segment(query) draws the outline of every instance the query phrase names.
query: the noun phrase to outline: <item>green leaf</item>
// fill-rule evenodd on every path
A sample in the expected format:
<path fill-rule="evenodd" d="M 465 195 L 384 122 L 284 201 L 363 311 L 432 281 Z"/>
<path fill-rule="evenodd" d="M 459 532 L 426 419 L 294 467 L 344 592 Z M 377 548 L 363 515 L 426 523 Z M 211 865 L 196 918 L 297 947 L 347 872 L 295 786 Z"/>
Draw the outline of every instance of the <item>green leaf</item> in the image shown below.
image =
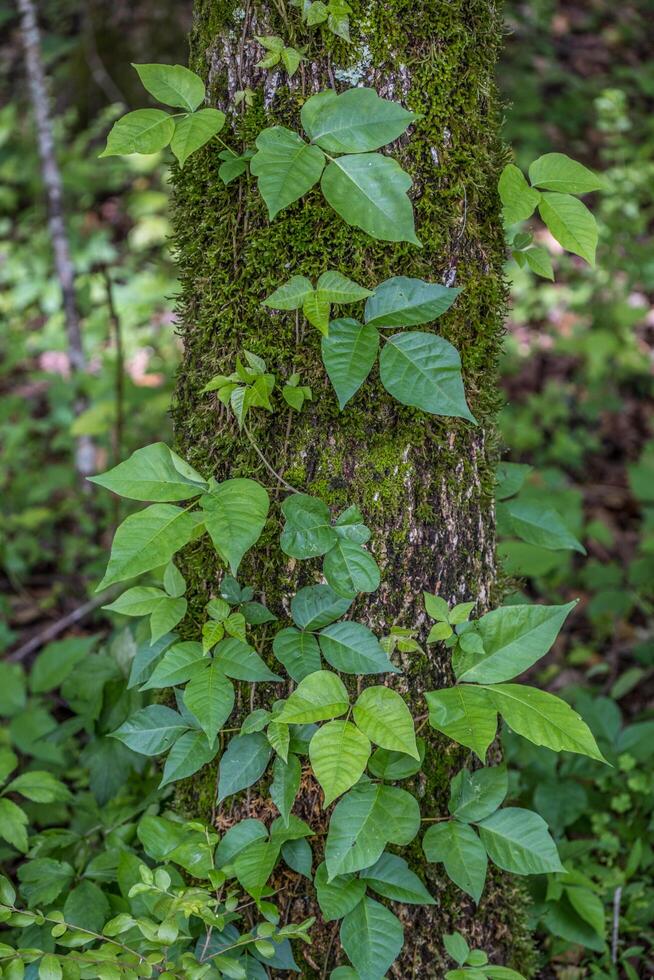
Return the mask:
<path fill-rule="evenodd" d="M 536 274 L 542 277 L 554 281 L 554 276 L 552 261 L 549 253 L 544 247 L 533 247 L 522 253 L 530 269 Z"/>
<path fill-rule="evenodd" d="M 356 505 L 351 505 L 340 514 L 334 524 L 334 529 L 339 537 L 346 538 L 358 544 L 366 543 L 371 538 L 371 533 L 369 529 L 363 522 L 363 516 Z"/>
<path fill-rule="evenodd" d="M 423 838 L 423 849 L 428 862 L 442 862 L 448 875 L 452 881 L 478 903 L 484 887 L 487 870 L 487 857 L 483 844 L 472 828 L 466 824 L 453 820 L 446 823 L 438 823 L 430 826 Z"/>
<path fill-rule="evenodd" d="M 304 276 L 294 274 L 289 281 L 278 288 L 262 302 L 265 306 L 278 310 L 293 310 L 300 309 L 308 296 L 312 294 L 313 288 L 310 280 Z"/>
<path fill-rule="evenodd" d="M 468 621 L 470 614 L 476 604 L 475 600 L 470 602 L 458 603 L 449 611 L 448 622 L 451 626 L 459 625 Z"/>
<path fill-rule="evenodd" d="M 150 154 L 160 151 L 168 145 L 174 133 L 174 119 L 167 113 L 158 109 L 140 109 L 128 113 L 119 119 L 113 126 L 108 135 L 106 147 L 98 156 L 103 157 L 115 155 L 127 155 L 135 153 Z"/>
<path fill-rule="evenodd" d="M 151 674 L 155 663 L 166 649 L 176 642 L 177 638 L 174 633 L 161 638 L 153 644 L 147 642 L 139 646 L 132 661 L 130 673 L 127 685 L 128 690 L 145 683 Z"/>
<path fill-rule="evenodd" d="M 281 53 L 281 58 L 290 79 L 294 75 L 298 68 L 303 57 L 293 47 L 285 47 Z"/>
<path fill-rule="evenodd" d="M 123 497 L 142 501 L 171 502 L 186 500 L 197 496 L 207 489 L 207 484 L 197 472 L 163 443 L 159 442 L 135 451 L 128 459 L 105 473 L 89 478 L 90 482 L 97 484 Z"/>
<path fill-rule="evenodd" d="M 47 644 L 36 658 L 32 666 L 29 676 L 29 688 L 34 695 L 48 692 L 57 688 L 72 674 L 76 667 L 89 657 L 91 651 L 97 640 L 97 636 L 70 636 L 65 639 Z"/>
<path fill-rule="evenodd" d="M 367 301 L 365 309 L 365 323 L 377 327 L 393 327 L 412 326 L 433 321 L 449 309 L 461 291 L 459 288 L 452 288 L 426 282 L 420 279 L 404 277 L 393 277 L 381 283 Z"/>
<path fill-rule="evenodd" d="M 154 643 L 163 636 L 169 633 L 185 616 L 187 609 L 187 599 L 180 597 L 176 598 L 165 596 L 156 606 L 153 610 L 150 617 L 151 642 Z"/>
<path fill-rule="evenodd" d="M 51 904 L 63 891 L 69 887 L 74 878 L 75 872 L 69 863 L 49 858 L 43 858 L 30 861 L 23 862 L 18 866 L 17 875 L 21 883 L 20 891 L 30 908 L 44 904 Z"/>
<path fill-rule="evenodd" d="M 253 682 L 280 681 L 281 677 L 270 670 L 262 659 L 250 645 L 238 638 L 231 637 L 220 642 L 214 651 L 214 661 L 226 675 L 235 679 Z"/>
<path fill-rule="evenodd" d="M 479 829 L 482 841 L 489 856 L 497 866 L 504 870 L 520 875 L 541 874 L 563 871 L 555 843 L 550 836 L 545 822 L 537 813 L 519 808 L 508 807 L 499 810 L 479 823 Z"/>
<path fill-rule="evenodd" d="M 287 841 L 304 838 L 313 834 L 312 830 L 306 822 L 291 814 L 288 824 L 285 824 L 281 817 L 275 818 L 270 826 L 270 835 L 272 840 L 276 840 L 283 844 Z"/>
<path fill-rule="evenodd" d="M 273 652 L 275 656 L 283 665 L 291 677 L 297 682 L 301 681 L 310 674 L 320 670 L 321 666 L 320 653 L 317 639 L 310 633 L 301 632 L 292 627 L 279 631 L 273 641 Z"/>
<path fill-rule="evenodd" d="M 191 539 L 199 522 L 199 517 L 171 504 L 154 504 L 128 517 L 118 528 L 115 534 L 108 566 L 103 579 L 95 591 L 100 591 L 110 585 L 136 576 L 168 563 L 176 552 L 186 545 Z"/>
<path fill-rule="evenodd" d="M 380 98 L 373 89 L 359 87 L 347 90 L 340 95 L 332 90 L 321 92 L 309 98 L 304 104 L 301 111 L 302 126 L 310 139 L 328 153 L 365 153 L 379 148 L 397 139 L 415 118 L 414 114 L 402 107 L 399 103 Z"/>
<path fill-rule="evenodd" d="M 212 487 L 209 493 L 205 494 L 200 501 L 204 515 L 206 526 L 218 554 L 228 564 L 234 576 L 245 553 L 257 542 L 264 528 L 269 508 L 269 497 L 267 491 L 255 481 L 248 479 L 229 479 Z"/>
<path fill-rule="evenodd" d="M 217 846 L 215 855 L 216 867 L 221 868 L 227 864 L 231 864 L 237 854 L 243 850 L 255 840 L 264 840 L 268 838 L 268 832 L 261 821 L 251 818 L 245 818 L 228 829 Z"/>
<path fill-rule="evenodd" d="M 325 166 L 325 157 L 318 147 L 307 144 L 295 133 L 283 127 L 275 126 L 262 131 L 256 139 L 257 153 L 251 158 L 250 167 L 252 174 L 258 178 L 258 188 L 266 204 L 270 221 L 283 209 L 297 200 L 309 191 L 319 179 Z"/>
<path fill-rule="evenodd" d="M 218 747 L 210 745 L 204 731 L 188 731 L 176 740 L 167 756 L 159 788 L 192 775 L 214 759 Z"/>
<path fill-rule="evenodd" d="M 343 683 L 337 675 L 331 672 L 319 670 L 304 678 L 286 701 L 276 720 L 289 724 L 302 724 L 332 719 L 345 713 L 349 707 L 349 696 Z"/>
<path fill-rule="evenodd" d="M 365 884 L 387 899 L 408 904 L 432 905 L 436 902 L 429 893 L 420 879 L 409 867 L 404 859 L 394 854 L 384 853 L 374 865 L 362 872 L 361 877 Z"/>
<path fill-rule="evenodd" d="M 605 938 L 606 932 L 606 916 L 604 906 L 599 896 L 588 888 L 580 887 L 566 887 L 565 892 L 569 902 L 580 917 L 592 927 L 601 938 Z"/>
<path fill-rule="evenodd" d="M 562 606 L 532 605 L 503 606 L 484 615 L 477 622 L 477 628 L 483 642 L 484 651 L 481 656 L 473 654 L 463 656 L 456 670 L 459 681 L 493 684 L 513 678 L 529 668 L 549 651 L 569 613 L 578 603 L 574 601 Z"/>
<path fill-rule="evenodd" d="M 498 188 L 503 207 L 503 217 L 506 225 L 510 225 L 529 219 L 533 213 L 540 200 L 540 194 L 529 185 L 521 170 L 513 164 L 506 164 L 500 176 Z"/>
<path fill-rule="evenodd" d="M 467 960 L 470 948 L 466 940 L 458 931 L 451 934 L 445 934 L 443 937 L 443 943 L 449 956 L 460 965 L 463 965 Z"/>
<path fill-rule="evenodd" d="M 267 738 L 274 751 L 285 761 L 287 762 L 290 745 L 290 730 L 287 724 L 278 722 L 275 716 L 270 722 L 267 728 L 266 733 Z"/>
<path fill-rule="evenodd" d="M 585 259 L 591 266 L 595 266 L 595 255 L 598 238 L 598 231 L 595 218 L 582 202 L 568 194 L 544 193 L 539 204 L 539 214 L 556 240 L 567 250 Z"/>
<path fill-rule="evenodd" d="M 406 241 L 421 246 L 420 242 L 415 233 L 413 207 L 407 193 L 412 183 L 411 179 L 394 159 L 376 153 L 364 153 L 339 158 L 329 163 L 322 176 L 321 187 L 326 200 L 347 223 L 361 229 L 375 239 L 386 241 Z"/>
<path fill-rule="evenodd" d="M 298 591 L 291 601 L 291 614 L 294 621 L 300 629 L 311 630 L 320 630 L 345 614 L 351 605 L 351 600 L 341 597 L 327 584 L 322 585 L 306 586 Z"/>
<path fill-rule="evenodd" d="M 374 327 L 366 326 L 353 319 L 343 318 L 331 322 L 328 336 L 323 337 L 321 344 L 322 359 L 329 378 L 335 390 L 341 410 L 359 389 L 369 374 L 375 362 L 379 346 L 379 333 Z"/>
<path fill-rule="evenodd" d="M 359 696 L 353 710 L 354 719 L 358 727 L 376 744 L 383 748 L 406 753 L 416 759 L 420 758 L 416 743 L 413 719 L 408 707 L 400 695 L 389 688 L 381 686 L 374 686 L 364 690 Z"/>
<path fill-rule="evenodd" d="M 439 596 L 424 591 L 423 596 L 425 605 L 425 609 L 429 617 L 439 622 L 449 623 L 449 606 L 445 599 Z"/>
<path fill-rule="evenodd" d="M 225 122 L 225 113 L 213 108 L 205 108 L 186 116 L 175 120 L 175 130 L 171 142 L 171 149 L 182 168 L 190 155 L 210 141 L 214 136 L 222 130 Z"/>
<path fill-rule="evenodd" d="M 0 716 L 7 718 L 12 717 L 20 713 L 25 706 L 26 698 L 26 687 L 24 670 L 19 663 L 0 662 Z M 343 604 L 343 599 L 337 600 Z"/>
<path fill-rule="evenodd" d="M 53 954 L 48 953 L 41 958 L 39 965 L 38 974 L 39 980 L 62 980 L 63 976 L 63 970 L 59 958 Z"/>
<path fill-rule="evenodd" d="M 360 903 L 366 892 L 366 883 L 353 874 L 349 874 L 335 877 L 330 881 L 328 877 L 327 866 L 323 861 L 317 868 L 314 881 L 318 902 L 323 918 L 327 922 L 342 918 Z"/>
<path fill-rule="evenodd" d="M 15 753 L 6 747 L 0 747 L 0 783 L 4 783 L 7 778 L 18 766 L 18 759 Z M 0 877 L 0 886 L 2 881 Z"/>
<path fill-rule="evenodd" d="M 2 798 L 0 802 L 0 837 L 22 853 L 26 853 L 28 849 L 28 837 L 26 828 L 28 823 L 28 818 L 22 809 L 10 800 Z"/>
<path fill-rule="evenodd" d="M 357 784 L 338 802 L 331 817 L 325 851 L 325 858 L 330 880 L 336 876 L 368 868 L 376 862 L 388 843 L 404 846 L 410 843 L 417 834 L 420 824 L 420 814 L 417 802 L 412 795 L 396 787 L 374 784 L 366 780 Z"/>
<path fill-rule="evenodd" d="M 297 756 L 290 754 L 286 762 L 277 754 L 273 766 L 273 779 L 270 789 L 270 797 L 279 811 L 283 821 L 288 827 L 290 813 L 298 792 L 301 778 L 301 765 Z"/>
<path fill-rule="evenodd" d="M 218 803 L 222 802 L 226 797 L 250 786 L 262 776 L 266 769 L 272 753 L 272 749 L 263 733 L 253 733 L 233 737 L 220 761 L 218 793 Z"/>
<path fill-rule="evenodd" d="M 51 773 L 46 771 L 31 770 L 21 774 L 11 781 L 5 789 L 5 793 L 19 793 L 26 798 L 36 803 L 49 803 L 67 801 L 71 798 L 71 794 L 65 785 Z"/>
<path fill-rule="evenodd" d="M 502 966 L 484 966 L 483 973 L 486 980 L 524 980 L 523 975 L 509 968 Z M 475 980 L 470 977 L 470 972 L 468 971 L 467 976 L 467 980 Z"/>
<path fill-rule="evenodd" d="M 336 543 L 324 558 L 323 571 L 328 583 L 337 593 L 345 598 L 352 599 L 360 592 L 374 592 L 380 585 L 380 571 L 373 557 L 357 543 L 345 538 L 338 538 Z"/>
<path fill-rule="evenodd" d="M 248 168 L 248 164 L 253 154 L 253 150 L 248 150 L 243 154 L 236 154 L 233 150 L 225 149 L 218 154 L 219 158 L 223 161 L 220 166 L 218 172 L 220 178 L 223 182 L 226 185 L 246 172 Z"/>
<path fill-rule="evenodd" d="M 514 499 L 498 505 L 498 515 L 505 519 L 516 536 L 529 543 L 552 550 L 574 550 L 586 555 L 586 550 L 566 526 L 557 511 L 538 500 L 526 500 Z"/>
<path fill-rule="evenodd" d="M 78 927 L 100 933 L 111 914 L 111 908 L 108 898 L 99 886 L 90 881 L 82 881 L 67 895 L 63 910 L 64 917 L 66 922 Z"/>
<path fill-rule="evenodd" d="M 163 585 L 166 592 L 169 597 L 176 598 L 182 597 L 186 590 L 186 581 L 173 562 L 171 560 L 165 568 L 163 578 Z"/>
<path fill-rule="evenodd" d="M 354 303 L 372 295 L 372 291 L 363 287 L 336 270 L 328 270 L 320 275 L 316 287 L 316 292 L 323 298 L 332 303 L 337 305 Z"/>
<path fill-rule="evenodd" d="M 485 688 L 494 704 L 512 730 L 537 745 L 545 746 L 556 752 L 568 751 L 584 755 L 602 762 L 606 761 L 602 755 L 590 730 L 579 714 L 564 701 L 547 692 L 519 684 L 498 684 Z"/>
<path fill-rule="evenodd" d="M 262 897 L 267 882 L 274 869 L 279 857 L 281 847 L 278 843 L 271 841 L 255 841 L 238 854 L 234 862 L 234 870 L 239 883 L 256 901 Z"/>
<path fill-rule="evenodd" d="M 266 606 L 259 602 L 253 601 L 248 601 L 243 603 L 241 610 L 247 624 L 256 625 L 261 625 L 265 623 L 274 622 L 277 618 Z"/>
<path fill-rule="evenodd" d="M 449 811 L 457 820 L 468 823 L 480 821 L 497 810 L 503 801 L 508 791 L 508 776 L 505 766 L 498 766 L 491 768 L 484 768 L 471 773 L 466 769 L 461 769 L 451 781 Z"/>
<path fill-rule="evenodd" d="M 352 724 L 346 721 L 332 721 L 320 727 L 311 740 L 309 748 L 309 756 L 314 773 L 324 792 L 324 808 L 358 781 L 365 770 L 371 751 L 371 745 L 367 737 Z"/>
<path fill-rule="evenodd" d="M 425 753 L 425 741 L 421 738 L 416 739 L 419 756 L 419 761 L 404 753 L 396 752 L 385 749 L 377 749 L 373 754 L 369 762 L 369 768 L 373 775 L 381 779 L 392 782 L 408 778 L 420 771 Z"/>
<path fill-rule="evenodd" d="M 473 750 L 484 763 L 487 750 L 495 736 L 497 725 L 497 712 L 487 691 L 477 687 L 460 686 L 427 693 L 425 695 L 429 709 L 429 722 L 431 726 L 453 740 Z"/>
<path fill-rule="evenodd" d="M 213 846 L 207 839 L 206 833 L 200 830 L 194 830 L 187 824 L 152 815 L 147 815 L 140 820 L 137 829 L 137 834 L 146 853 L 157 862 L 172 861 L 188 871 L 195 877 L 206 878 L 213 867 Z"/>
<path fill-rule="evenodd" d="M 313 854 L 310 846 L 306 840 L 302 839 L 286 841 L 282 846 L 282 856 L 287 865 L 293 870 L 312 881 L 312 874 Z"/>
<path fill-rule="evenodd" d="M 329 15 L 327 5 L 321 0 L 314 0 L 305 10 L 304 17 L 306 18 L 306 22 L 310 27 L 325 22 Z"/>
<path fill-rule="evenodd" d="M 389 660 L 387 655 L 372 632 L 362 624 L 348 621 L 328 625 L 319 635 L 320 648 L 325 659 L 336 671 L 353 674 L 375 674 L 389 672 L 401 672 Z"/>
<path fill-rule="evenodd" d="M 519 464 L 507 462 L 501 462 L 497 464 L 496 473 L 497 482 L 495 494 L 498 500 L 503 500 L 513 496 L 521 490 L 527 477 L 534 467 L 524 464 Z"/>
<path fill-rule="evenodd" d="M 476 424 L 476 420 L 467 406 L 461 373 L 461 361 L 458 352 L 450 343 L 435 335 L 416 331 L 394 335 L 387 340 L 380 354 L 380 375 L 382 383 L 388 392 L 402 404 L 413 406 L 430 413 L 450 417 L 462 417 Z"/>
<path fill-rule="evenodd" d="M 365 897 L 343 920 L 340 930 L 340 939 L 344 950 L 356 969 L 361 980 L 376 980 L 384 975 L 401 951 L 404 940 L 404 932 L 401 922 L 392 912 L 373 899 Z"/>
<path fill-rule="evenodd" d="M 312 292 L 305 300 L 303 304 L 303 313 L 307 320 L 321 332 L 325 337 L 328 333 L 329 327 L 330 305 L 329 300 L 322 296 L 317 292 Z"/>
<path fill-rule="evenodd" d="M 186 641 L 172 646 L 166 651 L 150 676 L 141 689 L 144 690 L 171 687 L 184 683 L 200 672 L 204 670 L 209 663 L 208 658 L 204 655 L 201 644 L 193 641 Z"/>
<path fill-rule="evenodd" d="M 562 153 L 548 153 L 534 161 L 529 168 L 529 177 L 533 185 L 549 191 L 554 191 L 566 194 L 583 194 L 604 188 L 604 182 L 601 178 L 579 163 Z"/>
<path fill-rule="evenodd" d="M 184 703 L 196 718 L 206 735 L 210 743 L 214 742 L 216 736 L 231 714 L 234 706 L 234 689 L 219 663 L 213 661 L 201 673 L 195 674 L 187 685 L 184 692 Z"/>
<path fill-rule="evenodd" d="M 282 502 L 282 513 L 287 521 L 280 538 L 280 545 L 285 554 L 295 558 L 303 559 L 323 555 L 337 543 L 337 536 L 331 525 L 331 517 L 328 506 L 317 498 L 304 494 L 292 494 Z"/>
<path fill-rule="evenodd" d="M 132 751 L 149 756 L 156 755 L 169 749 L 175 740 L 190 728 L 179 713 L 163 705 L 151 705 L 138 711 L 127 719 L 112 735 L 129 747 Z"/>
<path fill-rule="evenodd" d="M 205 87 L 201 78 L 187 68 L 179 65 L 172 66 L 163 64 L 133 64 L 144 87 L 156 99 L 163 104 L 192 111 L 196 109 L 205 98 Z"/>
<path fill-rule="evenodd" d="M 223 624 L 213 620 L 209 620 L 202 625 L 202 648 L 205 653 L 209 651 L 223 638 L 225 630 Z"/>

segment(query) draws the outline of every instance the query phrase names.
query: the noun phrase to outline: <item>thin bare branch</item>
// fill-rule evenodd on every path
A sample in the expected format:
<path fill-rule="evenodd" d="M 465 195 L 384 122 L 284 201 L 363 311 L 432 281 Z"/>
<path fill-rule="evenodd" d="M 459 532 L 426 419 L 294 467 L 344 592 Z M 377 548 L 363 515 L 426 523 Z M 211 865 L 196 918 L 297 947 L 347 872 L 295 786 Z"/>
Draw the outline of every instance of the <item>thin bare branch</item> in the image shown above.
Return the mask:
<path fill-rule="evenodd" d="M 86 361 L 83 348 L 78 307 L 75 292 L 74 273 L 65 221 L 61 175 L 56 158 L 52 123 L 45 74 L 41 54 L 40 34 L 33 0 L 18 0 L 28 85 L 35 118 L 37 142 L 48 212 L 48 221 L 53 248 L 55 269 L 61 290 L 68 345 L 68 354 L 74 383 L 86 372 Z M 93 444 L 87 436 L 78 437 L 76 448 L 76 470 L 84 477 L 95 470 L 95 458 Z M 75 414 L 79 415 L 86 407 L 84 399 L 78 396 L 75 401 Z"/>

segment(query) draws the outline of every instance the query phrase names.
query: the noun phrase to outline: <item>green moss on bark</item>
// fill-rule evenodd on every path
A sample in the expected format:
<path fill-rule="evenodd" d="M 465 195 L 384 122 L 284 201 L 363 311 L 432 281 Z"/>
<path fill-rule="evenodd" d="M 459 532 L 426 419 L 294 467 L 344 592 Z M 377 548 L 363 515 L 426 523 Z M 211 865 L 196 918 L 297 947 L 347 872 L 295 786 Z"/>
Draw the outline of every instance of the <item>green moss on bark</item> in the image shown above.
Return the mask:
<path fill-rule="evenodd" d="M 179 313 L 185 352 L 173 409 L 178 449 L 205 475 L 254 476 L 269 487 L 274 501 L 272 520 L 260 544 L 244 562 L 239 577 L 256 588 L 282 620 L 290 592 L 318 575 L 319 563 L 288 561 L 277 548 L 279 502 L 285 494 L 214 396 L 200 393 L 213 374 L 228 373 L 244 347 L 263 357 L 280 381 L 297 370 L 315 397 L 298 416 L 280 401 L 277 414 L 257 413 L 250 424 L 255 439 L 287 482 L 326 501 L 335 510 L 356 502 L 373 532 L 371 546 L 383 570 L 380 592 L 357 602 L 356 615 L 378 630 L 425 623 L 420 597 L 424 588 L 458 601 L 479 597 L 481 609 L 491 604 L 495 577 L 492 489 L 496 439 L 493 421 L 498 407 L 497 358 L 502 339 L 506 294 L 502 271 L 504 248 L 496 186 L 505 155 L 498 136 L 500 120 L 493 73 L 503 27 L 497 7 L 487 0 L 389 0 L 353 4 L 349 47 L 322 31 L 302 28 L 297 8 L 256 3 L 241 7 L 231 0 L 196 0 L 190 64 L 206 78 L 213 103 L 229 109 L 235 89 L 253 88 L 255 105 L 232 114 L 225 140 L 236 149 L 251 145 L 259 130 L 277 122 L 297 129 L 302 102 L 321 87 L 367 84 L 419 113 L 418 121 L 392 151 L 412 177 L 417 231 L 424 247 L 376 242 L 339 219 L 315 190 L 269 223 L 252 177 L 222 186 L 216 147 L 196 153 L 175 177 L 175 237 L 183 289 Z M 398 405 L 383 391 L 375 371 L 341 414 L 321 363 L 319 332 L 287 313 L 273 313 L 260 303 L 293 273 L 316 279 L 327 268 L 337 268 L 369 288 L 398 273 L 463 287 L 459 300 L 433 327 L 460 350 L 468 401 L 481 426 L 430 416 Z M 408 943 L 394 976 L 442 977 L 442 931 L 460 927 L 499 961 L 512 963 L 528 976 L 531 966 L 530 946 L 513 883 L 496 876 L 478 912 L 447 884 L 439 867 L 421 867 L 439 903 L 432 909 L 403 908 Z M 425 815 L 446 812 L 449 779 L 465 756 L 437 739 L 415 787 Z M 196 633 L 204 605 L 223 573 L 210 546 L 200 541 L 187 550 L 184 570 L 193 595 L 186 627 Z M 445 651 L 431 648 L 429 657 L 404 657 L 405 676 L 399 683 L 417 715 L 424 713 L 423 691 L 448 683 L 449 669 Z M 283 75 L 259 70 L 254 34 L 276 34 L 307 49 L 307 60 L 290 85 Z M 180 789 L 178 805 L 207 818 L 215 774 L 207 773 L 206 792 L 191 784 Z M 311 977 L 314 961 L 322 971 L 329 941 L 321 932 L 303 973 Z M 423 860 L 417 842 L 408 854 L 419 869 Z"/>

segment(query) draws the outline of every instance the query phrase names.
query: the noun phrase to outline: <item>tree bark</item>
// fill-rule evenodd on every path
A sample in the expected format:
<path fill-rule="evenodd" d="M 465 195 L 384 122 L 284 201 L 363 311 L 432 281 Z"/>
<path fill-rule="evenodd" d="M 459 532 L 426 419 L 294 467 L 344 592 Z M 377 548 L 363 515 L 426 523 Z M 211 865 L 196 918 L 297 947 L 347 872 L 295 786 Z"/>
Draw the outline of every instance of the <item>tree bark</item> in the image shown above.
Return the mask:
<path fill-rule="evenodd" d="M 277 504 L 286 494 L 214 396 L 200 393 L 213 374 L 230 372 L 244 347 L 263 357 L 280 380 L 298 370 L 315 397 L 301 412 L 257 413 L 250 421 L 255 440 L 286 481 L 338 509 L 356 503 L 372 531 L 371 548 L 383 571 L 380 590 L 357 601 L 353 614 L 382 635 L 393 625 L 426 630 L 421 591 L 436 592 L 452 601 L 478 600 L 478 613 L 492 605 L 497 578 L 492 493 L 496 438 L 493 419 L 498 405 L 497 366 L 505 310 L 504 245 L 496 186 L 503 159 L 494 71 L 502 33 L 501 15 L 493 0 L 377 0 L 353 4 L 349 46 L 322 29 L 302 27 L 298 10 L 282 2 L 196 0 L 190 65 L 208 81 L 209 103 L 228 112 L 232 133 L 222 135 L 233 148 L 249 146 L 264 126 L 280 123 L 298 130 L 302 100 L 321 89 L 365 85 L 421 114 L 409 134 L 391 149 L 412 178 L 417 232 L 424 247 L 377 242 L 343 222 L 314 191 L 269 223 L 252 178 L 222 186 L 215 147 L 196 154 L 175 178 L 176 241 L 183 289 L 179 308 L 184 354 L 173 410 L 179 450 L 199 469 L 217 477 L 253 475 L 269 487 Z M 438 321 L 437 331 L 460 350 L 468 400 L 481 425 L 432 416 L 403 407 L 386 395 L 375 373 L 341 414 L 321 363 L 318 332 L 285 313 L 271 313 L 260 302 L 294 273 L 315 279 L 332 267 L 370 288 L 392 275 L 414 276 L 464 288 L 453 308 Z M 441 936 L 458 927 L 496 963 L 509 963 L 529 975 L 533 955 L 523 919 L 524 900 L 514 882 L 494 874 L 478 909 L 448 883 L 441 866 L 425 865 L 417 841 L 407 855 L 438 901 L 434 907 L 397 906 L 405 927 L 405 949 L 390 973 L 396 977 L 442 977 L 446 971 Z M 274 525 L 239 577 L 260 592 L 285 625 L 290 594 L 317 577 L 319 563 L 295 563 L 280 553 Z M 447 813 L 448 779 L 470 758 L 431 731 L 424 771 L 413 785 L 424 816 Z M 401 654 L 404 675 L 394 683 L 410 701 L 414 715 L 425 715 L 423 692 L 447 685 L 451 681 L 447 651 L 431 646 L 427 655 Z M 207 596 L 216 594 L 221 572 L 210 548 L 197 544 L 188 550 L 184 568 L 194 596 L 190 609 L 196 631 Z M 290 84 L 283 72 L 257 69 L 262 51 L 253 36 L 277 34 L 296 47 L 307 45 L 306 59 Z M 303 963 L 305 976 L 325 976 L 342 959 L 332 925 L 318 923 Z M 215 770 L 204 782 L 195 780 L 178 795 L 178 805 L 206 817 L 214 802 Z M 299 882 L 285 912 L 293 917 L 313 912 L 311 888 Z M 238 815 L 266 816 L 274 808 L 260 796 L 237 806 Z M 234 110 L 234 94 L 252 88 L 255 104 Z M 296 812 L 306 816 L 317 798 L 308 789 Z M 232 817 L 218 813 L 219 827 Z"/>

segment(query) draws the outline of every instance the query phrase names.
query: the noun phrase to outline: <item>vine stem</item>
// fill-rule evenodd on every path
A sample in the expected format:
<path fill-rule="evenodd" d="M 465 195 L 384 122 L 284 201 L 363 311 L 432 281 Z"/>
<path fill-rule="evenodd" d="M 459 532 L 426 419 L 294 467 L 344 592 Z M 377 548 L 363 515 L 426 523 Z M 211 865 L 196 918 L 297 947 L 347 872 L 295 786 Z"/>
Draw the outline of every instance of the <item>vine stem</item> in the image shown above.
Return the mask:
<path fill-rule="evenodd" d="M 252 435 L 246 425 L 244 423 L 243 429 L 247 437 L 258 456 L 268 470 L 279 482 L 283 486 L 293 493 L 298 494 L 302 493 L 302 492 L 290 484 L 278 473 L 267 459 L 256 443 Z"/>
<path fill-rule="evenodd" d="M 56 926 L 64 926 L 69 930 L 76 930 L 94 938 L 95 940 L 107 943 L 117 947 L 127 953 L 136 957 L 140 963 L 146 963 L 146 957 L 138 951 L 114 938 L 96 932 L 87 928 L 79 926 L 43 914 L 43 920 Z M 37 914 L 27 910 L 19 908 L 12 904 L 7 906 L 13 913 L 33 916 L 36 920 Z M 173 976 L 179 977 L 178 973 Z"/>

